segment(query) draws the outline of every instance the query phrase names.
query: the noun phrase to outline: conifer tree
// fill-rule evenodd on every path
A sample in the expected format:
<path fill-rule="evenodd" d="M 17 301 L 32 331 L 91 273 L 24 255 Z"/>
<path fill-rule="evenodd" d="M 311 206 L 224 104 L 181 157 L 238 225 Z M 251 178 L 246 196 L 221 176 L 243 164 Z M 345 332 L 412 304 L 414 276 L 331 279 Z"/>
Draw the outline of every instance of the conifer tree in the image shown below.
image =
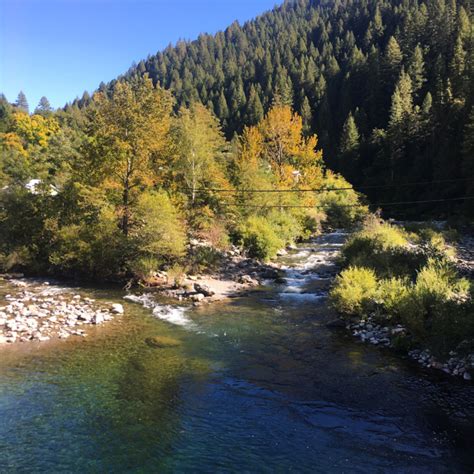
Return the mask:
<path fill-rule="evenodd" d="M 307 96 L 305 94 L 301 107 L 301 115 L 303 122 L 303 132 L 307 135 L 311 132 L 313 119 L 311 107 Z"/>
<path fill-rule="evenodd" d="M 415 48 L 409 62 L 408 69 L 408 73 L 410 76 L 412 83 L 413 93 L 418 94 L 426 81 L 425 72 L 425 67 L 422 49 L 419 44 Z"/>
<path fill-rule="evenodd" d="M 359 147 L 360 135 L 352 113 L 350 112 L 344 124 L 341 137 L 340 144 L 340 152 L 343 154 L 349 154 L 353 153 L 357 151 Z"/>
<path fill-rule="evenodd" d="M 51 113 L 53 109 L 52 108 L 50 104 L 48 99 L 44 96 L 42 96 L 35 110 L 35 114 L 47 115 Z"/>
<path fill-rule="evenodd" d="M 246 123 L 250 125 L 254 125 L 258 123 L 263 118 L 264 114 L 264 110 L 259 96 L 253 84 L 250 90 L 249 100 L 248 101 L 246 113 Z"/>
<path fill-rule="evenodd" d="M 392 97 L 392 103 L 390 111 L 390 115 L 389 128 L 395 128 L 408 119 L 409 119 L 413 111 L 412 83 L 409 75 L 402 70 L 400 77 Z"/>
<path fill-rule="evenodd" d="M 29 113 L 29 107 L 28 102 L 26 98 L 26 95 L 22 92 L 24 91 L 20 91 L 17 97 L 15 104 L 18 109 L 26 113 Z"/>

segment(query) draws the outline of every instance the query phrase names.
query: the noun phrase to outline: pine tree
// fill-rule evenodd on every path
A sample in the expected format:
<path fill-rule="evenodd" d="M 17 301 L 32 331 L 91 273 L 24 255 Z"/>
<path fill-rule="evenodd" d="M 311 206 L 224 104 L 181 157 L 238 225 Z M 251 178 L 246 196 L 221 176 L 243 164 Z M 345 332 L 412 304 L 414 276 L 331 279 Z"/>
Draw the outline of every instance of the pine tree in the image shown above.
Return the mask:
<path fill-rule="evenodd" d="M 259 96 L 256 90 L 254 85 L 252 85 L 250 90 L 249 99 L 247 105 L 246 111 L 245 122 L 250 125 L 254 125 L 258 123 L 263 118 L 264 114 L 264 110 Z"/>
<path fill-rule="evenodd" d="M 464 89 L 465 78 L 464 74 L 466 65 L 466 53 L 463 47 L 463 42 L 460 36 L 458 36 L 454 49 L 453 56 L 450 63 L 449 70 L 450 68 L 451 83 L 453 87 L 454 94 L 458 97 L 462 96 Z"/>
<path fill-rule="evenodd" d="M 29 113 L 29 107 L 28 102 L 25 95 L 22 90 L 20 91 L 17 97 L 15 104 L 18 109 L 26 113 Z"/>
<path fill-rule="evenodd" d="M 430 115 L 432 107 L 432 96 L 430 92 L 428 92 L 425 97 L 423 101 L 422 108 L 422 113 L 427 117 Z"/>
<path fill-rule="evenodd" d="M 462 167 L 463 175 L 467 177 L 474 177 L 474 106 L 472 106 L 464 131 L 464 137 L 462 145 Z M 473 195 L 474 191 L 474 182 L 471 181 L 467 183 L 466 190 L 469 195 Z M 474 207 L 471 200 L 469 204 L 468 209 L 471 216 L 474 215 Z"/>
<path fill-rule="evenodd" d="M 218 117 L 219 117 L 223 120 L 227 119 L 229 116 L 229 111 L 227 101 L 223 92 L 222 90 L 219 95 L 218 101 L 216 107 Z"/>
<path fill-rule="evenodd" d="M 340 145 L 340 152 L 343 154 L 348 154 L 353 153 L 357 151 L 359 147 L 360 135 L 352 113 L 350 112 L 344 124 L 341 136 Z"/>
<path fill-rule="evenodd" d="M 303 122 L 303 131 L 305 135 L 307 135 L 311 132 L 312 128 L 313 117 L 311 107 L 307 96 L 305 95 L 303 100 L 302 102 L 300 114 L 302 118 Z"/>
<path fill-rule="evenodd" d="M 390 111 L 390 115 L 389 128 L 397 128 L 402 122 L 406 123 L 407 119 L 409 119 L 413 111 L 412 83 L 409 75 L 402 70 L 400 77 L 392 97 L 392 103 Z"/>
<path fill-rule="evenodd" d="M 425 72 L 425 67 L 422 49 L 419 44 L 415 48 L 409 62 L 408 69 L 408 73 L 410 76 L 412 82 L 413 92 L 416 96 L 419 93 L 423 86 L 426 81 Z"/>
<path fill-rule="evenodd" d="M 385 52 L 385 60 L 387 65 L 390 70 L 390 72 L 397 71 L 401 64 L 403 59 L 403 56 L 399 45 L 395 37 L 391 36 L 389 39 Z"/>
<path fill-rule="evenodd" d="M 50 104 L 48 99 L 44 96 L 42 96 L 35 110 L 35 114 L 45 115 L 49 115 L 53 110 Z"/>

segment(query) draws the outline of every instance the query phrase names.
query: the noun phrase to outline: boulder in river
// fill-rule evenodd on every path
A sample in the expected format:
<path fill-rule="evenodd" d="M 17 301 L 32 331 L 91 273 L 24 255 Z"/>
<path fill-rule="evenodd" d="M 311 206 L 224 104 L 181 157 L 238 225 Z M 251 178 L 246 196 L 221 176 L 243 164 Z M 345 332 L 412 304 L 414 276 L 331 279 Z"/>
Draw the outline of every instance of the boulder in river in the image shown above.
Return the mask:
<path fill-rule="evenodd" d="M 181 345 L 181 341 L 178 340 L 170 337 L 164 336 L 153 336 L 155 337 L 150 337 L 146 339 L 145 338 L 145 343 L 149 346 L 155 348 L 168 348 L 175 347 Z"/>
<path fill-rule="evenodd" d="M 326 325 L 327 328 L 332 329 L 345 329 L 346 327 L 346 322 L 342 319 L 334 319 L 336 320 L 329 321 Z"/>

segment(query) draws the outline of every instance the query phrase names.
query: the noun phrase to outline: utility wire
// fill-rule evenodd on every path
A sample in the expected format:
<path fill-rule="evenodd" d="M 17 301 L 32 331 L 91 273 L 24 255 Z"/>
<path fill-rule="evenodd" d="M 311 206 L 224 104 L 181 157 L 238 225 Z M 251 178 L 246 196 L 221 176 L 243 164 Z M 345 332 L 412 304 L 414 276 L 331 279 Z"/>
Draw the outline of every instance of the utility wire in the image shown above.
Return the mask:
<path fill-rule="evenodd" d="M 439 199 L 427 200 L 405 201 L 383 203 L 379 203 L 369 204 L 369 206 L 385 206 L 398 205 L 415 204 L 434 203 L 454 201 L 473 200 L 474 196 L 467 196 L 463 197 L 455 198 Z M 279 209 L 284 208 L 301 208 L 322 209 L 326 209 L 328 206 L 317 205 L 313 206 L 307 205 L 252 205 L 226 204 L 221 204 L 221 206 L 228 207 L 232 206 L 237 207 L 244 208 L 267 209 L 275 208 Z M 337 207 L 347 208 L 356 207 L 363 207 L 363 204 L 351 204 L 347 205 L 341 205 Z"/>
<path fill-rule="evenodd" d="M 416 182 L 391 184 L 379 185 L 367 185 L 332 188 L 325 187 L 310 189 L 285 189 L 281 190 L 277 189 L 253 189 L 249 190 L 245 189 L 234 189 L 202 188 L 194 189 L 194 192 L 199 193 L 206 192 L 229 193 L 288 193 L 311 192 L 317 193 L 335 191 L 355 190 L 355 188 L 360 189 L 380 189 L 404 187 L 449 183 L 474 181 L 474 178 L 463 178 Z M 191 191 L 193 189 L 188 187 L 184 189 Z"/>

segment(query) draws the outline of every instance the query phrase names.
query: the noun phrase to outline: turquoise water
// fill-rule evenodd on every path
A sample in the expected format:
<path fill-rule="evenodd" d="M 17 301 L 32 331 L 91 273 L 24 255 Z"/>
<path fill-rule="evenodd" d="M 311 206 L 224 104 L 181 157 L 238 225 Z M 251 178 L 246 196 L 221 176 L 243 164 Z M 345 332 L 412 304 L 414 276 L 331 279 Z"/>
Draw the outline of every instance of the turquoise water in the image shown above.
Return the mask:
<path fill-rule="evenodd" d="M 315 276 L 295 271 L 288 287 L 268 287 L 242 298 L 186 311 L 178 325 L 153 317 L 150 310 L 133 303 L 125 303 L 126 315 L 107 325 L 91 329 L 88 338 L 37 344 L 24 344 L 0 350 L 0 472 L 346 472 L 471 472 L 474 464 L 474 386 L 421 370 L 385 351 L 360 344 L 343 333 L 325 328 L 332 317 Z M 181 341 L 181 346 L 157 350 L 144 340 L 155 335 L 170 336 Z M 85 295 L 122 302 L 121 292 L 105 290 L 82 290 Z M 314 247 L 329 243 L 322 238 Z"/>

